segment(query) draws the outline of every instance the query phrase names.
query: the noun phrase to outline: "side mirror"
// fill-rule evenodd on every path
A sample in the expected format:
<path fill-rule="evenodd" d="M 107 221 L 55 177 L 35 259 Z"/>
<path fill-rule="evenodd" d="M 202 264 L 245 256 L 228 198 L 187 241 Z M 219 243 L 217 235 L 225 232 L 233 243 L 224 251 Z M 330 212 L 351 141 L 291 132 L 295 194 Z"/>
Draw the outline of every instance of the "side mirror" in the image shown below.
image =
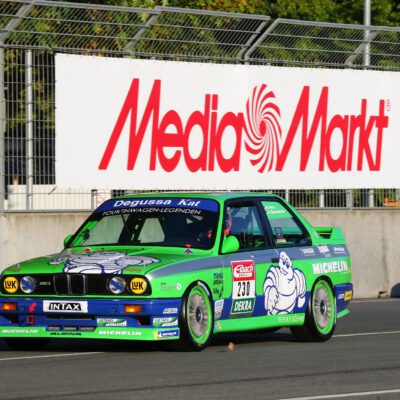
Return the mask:
<path fill-rule="evenodd" d="M 240 246 L 238 239 L 235 236 L 231 235 L 225 237 L 223 242 L 221 252 L 222 254 L 226 254 L 235 252 L 239 250 Z"/>
<path fill-rule="evenodd" d="M 70 234 L 66 236 L 63 243 L 64 244 L 64 248 L 68 247 L 68 246 L 70 243 L 73 236 L 74 235 Z"/>

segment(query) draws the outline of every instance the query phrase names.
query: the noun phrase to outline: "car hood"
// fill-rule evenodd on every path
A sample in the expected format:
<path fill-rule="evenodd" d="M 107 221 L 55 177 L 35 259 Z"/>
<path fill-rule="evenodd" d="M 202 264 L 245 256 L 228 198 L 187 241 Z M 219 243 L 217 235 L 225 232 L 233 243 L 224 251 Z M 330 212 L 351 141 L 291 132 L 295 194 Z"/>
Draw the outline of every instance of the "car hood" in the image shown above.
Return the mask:
<path fill-rule="evenodd" d="M 163 249 L 152 247 L 148 248 L 122 249 L 120 248 L 111 250 L 107 249 L 94 250 L 90 249 L 68 249 L 53 255 L 32 259 L 12 266 L 4 270 L 3 273 L 8 275 L 13 274 L 61 273 L 105 274 L 138 274 L 143 275 L 151 271 L 173 264 L 197 259 L 211 254 L 211 251 L 180 249 Z"/>

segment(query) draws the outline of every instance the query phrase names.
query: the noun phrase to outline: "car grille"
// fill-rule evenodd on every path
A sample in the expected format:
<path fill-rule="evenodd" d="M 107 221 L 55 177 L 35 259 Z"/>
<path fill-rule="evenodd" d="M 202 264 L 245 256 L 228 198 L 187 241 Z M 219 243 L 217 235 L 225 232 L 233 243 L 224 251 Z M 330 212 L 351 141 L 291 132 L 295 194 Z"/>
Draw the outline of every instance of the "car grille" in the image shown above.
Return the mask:
<path fill-rule="evenodd" d="M 31 274 L 30 276 L 34 277 L 37 283 L 37 287 L 33 294 L 36 295 L 72 295 L 76 296 L 85 295 L 106 295 L 111 294 L 107 289 L 108 280 L 115 275 L 75 274 Z M 2 277 L 0 284 L 1 293 L 8 295 L 11 295 L 3 289 L 3 282 L 6 277 Z M 20 289 L 14 294 L 19 295 L 24 294 Z"/>
<path fill-rule="evenodd" d="M 59 274 L 54 276 L 53 282 L 54 284 L 54 289 L 56 294 L 67 295 L 82 295 L 86 294 L 86 276 L 81 274 L 77 275 Z"/>

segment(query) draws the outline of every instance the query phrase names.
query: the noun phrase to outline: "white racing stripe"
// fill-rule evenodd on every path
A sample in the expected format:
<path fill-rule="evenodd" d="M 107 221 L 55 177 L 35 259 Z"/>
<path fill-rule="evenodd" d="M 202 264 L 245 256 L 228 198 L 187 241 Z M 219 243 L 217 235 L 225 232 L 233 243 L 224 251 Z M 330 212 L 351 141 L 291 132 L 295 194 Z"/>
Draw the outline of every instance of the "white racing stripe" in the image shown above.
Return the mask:
<path fill-rule="evenodd" d="M 387 394 L 400 393 L 400 389 L 394 389 L 392 390 L 384 390 L 376 391 L 364 392 L 346 393 L 342 394 L 322 395 L 318 396 L 300 397 L 293 398 L 279 399 L 282 400 L 313 400 L 334 399 L 341 398 L 358 397 Z"/>
<path fill-rule="evenodd" d="M 103 354 L 106 352 L 80 352 L 82 353 L 77 353 L 57 354 L 48 355 L 36 356 L 26 356 L 20 357 L 4 358 L 0 358 L 0 362 L 3 361 L 19 360 L 30 359 L 41 359 L 45 358 L 64 357 L 79 356 L 86 355 L 99 354 Z"/>
<path fill-rule="evenodd" d="M 398 331 L 392 331 L 374 332 L 365 332 L 361 333 L 343 334 L 333 335 L 333 338 L 344 337 L 366 336 L 377 335 L 382 335 L 399 334 L 400 332 L 400 330 L 396 330 Z"/>

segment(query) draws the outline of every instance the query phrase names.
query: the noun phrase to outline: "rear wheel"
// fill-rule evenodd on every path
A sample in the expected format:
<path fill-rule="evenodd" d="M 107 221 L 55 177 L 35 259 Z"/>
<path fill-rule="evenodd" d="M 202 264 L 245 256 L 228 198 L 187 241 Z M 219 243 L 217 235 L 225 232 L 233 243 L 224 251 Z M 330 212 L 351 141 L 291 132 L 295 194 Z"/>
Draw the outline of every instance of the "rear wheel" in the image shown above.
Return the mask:
<path fill-rule="evenodd" d="M 312 292 L 311 298 L 308 305 L 306 313 L 305 322 L 303 326 L 296 327 L 292 327 L 291 331 L 295 338 L 302 341 L 326 341 L 332 336 L 336 325 L 336 304 L 332 289 L 329 283 L 325 280 L 321 279 L 315 283 Z"/>
<path fill-rule="evenodd" d="M 203 350 L 210 343 L 212 336 L 214 320 L 211 299 L 209 292 L 205 285 L 200 282 L 196 282 L 189 287 L 184 296 L 181 311 L 180 320 L 181 338 L 180 340 L 181 348 L 188 348 L 196 351 Z"/>
<path fill-rule="evenodd" d="M 46 338 L 3 338 L 4 342 L 10 347 L 15 350 L 39 350 L 45 347 L 48 343 L 50 339 Z"/>

